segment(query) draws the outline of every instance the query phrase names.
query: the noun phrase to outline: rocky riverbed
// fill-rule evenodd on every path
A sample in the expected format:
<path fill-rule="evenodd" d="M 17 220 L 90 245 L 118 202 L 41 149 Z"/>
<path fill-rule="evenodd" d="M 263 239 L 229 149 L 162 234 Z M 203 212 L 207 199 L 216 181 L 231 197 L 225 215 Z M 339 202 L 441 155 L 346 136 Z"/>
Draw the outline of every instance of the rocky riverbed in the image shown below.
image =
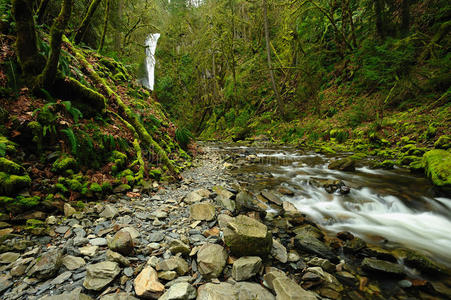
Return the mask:
<path fill-rule="evenodd" d="M 156 184 L 144 190 L 135 190 L 126 194 L 110 196 L 106 201 L 75 209 L 67 203 L 63 215 L 48 216 L 38 211 L 29 216 L 26 228 L 0 222 L 0 293 L 2 299 L 224 299 L 376 299 L 450 298 L 451 293 L 451 280 L 449 269 L 414 251 L 402 248 L 386 249 L 371 245 L 347 232 L 331 235 L 312 222 L 290 202 L 281 200 L 281 194 L 290 195 L 290 189 L 259 192 L 248 190 L 227 171 L 236 163 L 252 163 L 253 155 L 241 162 L 224 162 L 220 154 L 210 149 L 196 159 L 194 167 L 184 173 L 182 182 L 160 186 Z"/>

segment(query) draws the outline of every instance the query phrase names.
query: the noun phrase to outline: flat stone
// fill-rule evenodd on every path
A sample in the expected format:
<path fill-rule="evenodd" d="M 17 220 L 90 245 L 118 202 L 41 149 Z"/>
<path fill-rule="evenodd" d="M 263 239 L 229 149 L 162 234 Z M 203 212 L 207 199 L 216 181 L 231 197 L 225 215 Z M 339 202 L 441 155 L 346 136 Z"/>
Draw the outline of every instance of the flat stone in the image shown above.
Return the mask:
<path fill-rule="evenodd" d="M 180 282 L 182 283 L 177 283 L 171 286 L 168 291 L 167 291 L 158 299 L 161 300 L 186 300 L 195 299 L 197 295 L 197 292 L 195 288 L 190 284 L 186 282 Z"/>
<path fill-rule="evenodd" d="M 263 191 L 262 190 L 261 195 L 269 201 L 275 204 L 280 206 L 282 205 L 282 201 L 275 195 L 271 192 L 267 191 Z"/>
<path fill-rule="evenodd" d="M 167 212 L 160 210 L 158 210 L 154 212 L 153 211 L 152 215 L 157 218 L 159 219 L 163 219 L 167 218 L 168 215 Z"/>
<path fill-rule="evenodd" d="M 69 226 L 59 226 L 53 230 L 57 233 L 61 234 L 65 234 L 70 228 Z"/>
<path fill-rule="evenodd" d="M 230 247 L 232 254 L 239 256 L 265 256 L 270 253 L 272 246 L 272 235 L 264 224 L 256 220 L 243 215 L 239 215 L 228 222 L 227 227 L 223 229 L 225 242 L 228 247 Z"/>
<path fill-rule="evenodd" d="M 196 299 L 199 300 L 239 300 L 238 295 L 238 291 L 232 283 L 224 282 L 218 283 L 220 284 L 209 283 L 202 285 L 198 290 L 198 295 Z"/>
<path fill-rule="evenodd" d="M 13 282 L 9 279 L 12 277 L 3 274 L 1 275 L 0 276 L 0 293 L 1 293 L 6 290 L 13 285 Z"/>
<path fill-rule="evenodd" d="M 103 246 L 107 245 L 107 240 L 104 238 L 96 238 L 89 240 L 89 243 L 94 246 Z"/>
<path fill-rule="evenodd" d="M 232 212 L 234 212 L 236 208 L 236 204 L 235 201 L 227 197 L 225 197 L 222 195 L 217 195 L 215 199 L 216 203 L 220 206 Z"/>
<path fill-rule="evenodd" d="M 40 298 L 40 300 L 90 300 L 94 299 L 85 294 L 81 293 L 82 289 L 81 287 L 78 287 L 71 291 L 72 292 L 67 292 L 62 294 L 49 296 L 49 295 Z"/>
<path fill-rule="evenodd" d="M 159 271 L 171 271 L 175 270 L 179 275 L 184 275 L 188 272 L 189 268 L 189 266 L 187 262 L 182 258 L 177 256 L 175 256 L 161 261 L 156 264 L 156 270 Z"/>
<path fill-rule="evenodd" d="M 118 215 L 118 211 L 113 205 L 109 205 L 109 204 L 105 206 L 103 210 L 99 215 L 101 217 L 103 217 L 107 219 L 111 219 L 117 216 Z"/>
<path fill-rule="evenodd" d="M 190 251 L 191 251 L 190 247 L 181 241 L 179 240 L 172 240 L 169 244 L 169 249 L 173 255 L 174 254 L 180 253 L 183 255 L 189 255 Z"/>
<path fill-rule="evenodd" d="M 7 252 L 0 254 L 0 264 L 8 264 L 13 262 L 17 260 L 20 256 L 20 254 L 18 253 L 10 252 Z"/>
<path fill-rule="evenodd" d="M 192 204 L 198 202 L 200 202 L 204 197 L 198 194 L 198 193 L 194 191 L 189 193 L 188 193 L 183 200 L 185 203 Z"/>
<path fill-rule="evenodd" d="M 114 262 L 108 261 L 104 261 L 106 262 L 102 262 L 86 266 L 87 274 L 83 283 L 84 287 L 89 290 L 100 291 L 115 279 L 115 277 L 119 274 L 121 270 L 118 264 Z"/>
<path fill-rule="evenodd" d="M 259 257 L 253 256 L 248 256 L 246 257 L 242 257 L 237 260 L 233 263 L 232 273 L 232 277 L 237 281 L 243 281 L 249 279 L 254 276 L 258 273 L 262 266 L 262 259 Z"/>
<path fill-rule="evenodd" d="M 67 255 L 62 258 L 62 264 L 70 271 L 78 269 L 86 265 L 86 263 L 84 259 L 80 257 L 70 256 L 72 255 Z"/>
<path fill-rule="evenodd" d="M 119 253 L 124 255 L 128 255 L 133 251 L 134 247 L 133 239 L 128 231 L 119 231 L 114 235 L 112 239 L 108 240 L 108 246 L 111 250 Z"/>
<path fill-rule="evenodd" d="M 212 204 L 205 202 L 204 203 L 200 203 L 192 204 L 190 207 L 190 217 L 195 220 L 201 221 L 205 220 L 206 221 L 210 221 L 214 219 L 215 217 L 215 208 Z"/>
<path fill-rule="evenodd" d="M 139 299 L 135 297 L 128 293 L 124 292 L 120 292 L 118 293 L 114 293 L 105 295 L 100 298 L 100 300 L 137 300 Z"/>
<path fill-rule="evenodd" d="M 138 297 L 157 299 L 163 294 L 165 288 L 158 280 L 158 275 L 156 271 L 150 266 L 146 266 L 136 278 L 135 277 L 134 284 L 135 292 Z"/>
<path fill-rule="evenodd" d="M 72 272 L 68 271 L 67 271 L 54 278 L 51 282 L 51 284 L 56 285 L 61 284 L 67 280 L 72 276 Z"/>
<path fill-rule="evenodd" d="M 148 238 L 149 242 L 159 242 L 163 240 L 165 236 L 164 232 L 159 231 L 157 232 L 152 232 L 149 236 Z"/>
<path fill-rule="evenodd" d="M 370 258 L 365 258 L 362 262 L 362 268 L 365 270 L 375 272 L 384 273 L 394 275 L 402 275 L 404 272 L 404 267 L 401 265 L 381 260 L 374 259 Z"/>
<path fill-rule="evenodd" d="M 197 257 L 198 269 L 204 278 L 217 278 L 222 272 L 225 266 L 228 257 L 227 253 L 223 247 L 217 244 L 212 244 L 206 243 L 201 247 L 197 253 Z"/>
<path fill-rule="evenodd" d="M 161 271 L 163 272 L 158 272 L 158 278 L 161 279 L 168 281 L 170 281 L 176 278 L 177 276 L 177 272 L 173 271 Z"/>
<path fill-rule="evenodd" d="M 308 235 L 298 234 L 295 238 L 295 246 L 297 250 L 304 251 L 327 259 L 332 261 L 336 261 L 338 260 L 335 254 L 331 250 L 331 249 L 318 239 L 312 235 Z"/>
<path fill-rule="evenodd" d="M 99 247 L 97 246 L 83 246 L 85 247 L 78 248 L 78 249 L 82 255 L 88 256 L 91 257 L 95 256 Z"/>
<path fill-rule="evenodd" d="M 52 250 L 45 253 L 38 259 L 37 258 L 35 263 L 28 272 L 28 276 L 37 278 L 42 279 L 47 279 L 53 276 L 59 269 L 61 265 L 62 261 L 62 252 L 58 250 Z"/>
<path fill-rule="evenodd" d="M 254 299 L 263 300 L 275 300 L 275 299 L 274 295 L 258 283 L 244 282 L 237 282 L 234 287 L 238 290 L 238 299 L 241 300 L 256 300 Z"/>
<path fill-rule="evenodd" d="M 288 260 L 288 255 L 287 250 L 281 243 L 274 239 L 273 238 L 273 242 L 271 251 L 271 255 L 275 258 L 282 263 L 286 263 Z"/>
<path fill-rule="evenodd" d="M 296 300 L 300 299 L 305 300 L 318 300 L 314 293 L 305 290 L 295 282 L 287 277 L 277 277 L 272 282 L 274 290 L 276 293 L 276 299 Z"/>
<path fill-rule="evenodd" d="M 106 256 L 107 260 L 115 262 L 121 265 L 122 266 L 126 267 L 130 266 L 130 261 L 119 253 L 113 251 L 108 249 L 106 253 Z"/>

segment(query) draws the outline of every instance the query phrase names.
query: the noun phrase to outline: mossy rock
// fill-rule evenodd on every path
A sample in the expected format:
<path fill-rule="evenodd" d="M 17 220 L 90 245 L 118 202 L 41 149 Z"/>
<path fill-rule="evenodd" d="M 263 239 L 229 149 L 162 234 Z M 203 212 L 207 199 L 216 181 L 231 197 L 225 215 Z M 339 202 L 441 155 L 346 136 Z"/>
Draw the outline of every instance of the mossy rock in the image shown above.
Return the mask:
<path fill-rule="evenodd" d="M 440 149 L 435 149 L 437 150 L 432 150 L 424 154 L 423 159 L 425 170 L 426 175 L 432 182 L 436 186 L 448 189 L 451 189 L 451 153 Z"/>
<path fill-rule="evenodd" d="M 451 148 L 451 137 L 447 135 L 443 135 L 438 138 L 438 140 L 434 143 L 434 147 L 438 149 L 442 149 L 446 150 L 450 148 Z"/>
<path fill-rule="evenodd" d="M 12 195 L 16 194 L 22 190 L 29 187 L 31 184 L 31 178 L 27 175 L 19 175 L 9 174 L 4 172 L 0 172 L 0 194 L 7 195 Z"/>
<path fill-rule="evenodd" d="M 347 158 L 339 159 L 334 161 L 329 164 L 328 168 L 332 170 L 347 171 L 355 171 L 355 160 L 350 157 L 345 157 Z"/>
<path fill-rule="evenodd" d="M 415 251 L 408 249 L 396 249 L 392 251 L 392 252 L 395 257 L 402 260 L 404 264 L 408 266 L 430 274 L 445 273 L 446 275 L 446 267 L 440 265 L 429 258 Z"/>
<path fill-rule="evenodd" d="M 116 151 L 113 151 L 110 157 L 110 162 L 112 162 L 114 163 L 112 167 L 112 172 L 115 173 L 122 171 L 126 166 L 127 162 L 127 155 L 121 152 L 114 150 Z"/>
<path fill-rule="evenodd" d="M 111 182 L 107 181 L 105 182 L 103 182 L 101 186 L 102 190 L 102 192 L 106 194 L 106 193 L 110 193 L 112 190 L 113 189 L 112 186 Z"/>
<path fill-rule="evenodd" d="M 17 213 L 32 209 L 40 204 L 40 197 L 36 196 L 32 197 L 27 197 L 19 196 L 15 198 L 14 198 L 3 196 L 1 197 L 0 198 L 0 207 L 1 207 L 6 211 L 10 212 Z"/>
<path fill-rule="evenodd" d="M 52 171 L 60 174 L 67 173 L 66 171 L 71 170 L 77 170 L 78 168 L 78 164 L 76 160 L 72 157 L 68 156 L 64 156 L 59 158 L 53 163 L 52 167 Z"/>
<path fill-rule="evenodd" d="M 424 172 L 424 164 L 422 159 L 420 159 L 415 161 L 414 161 L 409 164 L 409 167 L 410 171 L 415 172 Z"/>
<path fill-rule="evenodd" d="M 98 183 L 94 182 L 93 181 L 90 185 L 89 190 L 90 191 L 93 193 L 102 193 L 102 188 Z"/>
<path fill-rule="evenodd" d="M 45 222 L 38 220 L 34 219 L 30 219 L 26 221 L 26 226 L 24 229 L 34 235 L 44 235 L 46 234 L 48 230 L 46 225 Z"/>
<path fill-rule="evenodd" d="M 0 172 L 3 172 L 16 175 L 22 175 L 25 173 L 25 169 L 23 167 L 16 163 L 3 157 L 1 157 L 0 160 Z"/>
<path fill-rule="evenodd" d="M 417 161 L 421 161 L 422 159 L 421 157 L 409 155 L 406 155 L 402 157 L 399 162 L 400 162 L 400 164 L 404 166 L 408 166 L 412 163 Z"/>

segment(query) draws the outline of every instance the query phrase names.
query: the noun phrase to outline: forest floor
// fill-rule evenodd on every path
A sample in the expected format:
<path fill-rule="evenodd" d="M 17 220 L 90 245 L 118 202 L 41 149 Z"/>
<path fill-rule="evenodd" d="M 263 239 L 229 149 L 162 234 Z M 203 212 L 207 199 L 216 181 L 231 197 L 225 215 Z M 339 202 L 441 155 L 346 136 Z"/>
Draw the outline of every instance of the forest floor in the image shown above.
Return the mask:
<path fill-rule="evenodd" d="M 31 225 L 35 230 L 22 232 L 6 223 L 1 223 L 1 232 L 9 237 L 1 246 L 0 265 L 0 291 L 5 299 L 63 299 L 54 295 L 65 293 L 79 299 L 83 294 L 93 298 L 112 299 L 156 298 L 165 299 L 275 299 L 274 294 L 285 299 L 293 299 L 300 296 L 307 299 L 330 298 L 370 299 L 404 298 L 411 296 L 416 298 L 445 297 L 451 293 L 449 272 L 416 252 L 406 257 L 406 263 L 434 276 L 427 278 L 409 275 L 408 269 L 396 263 L 395 257 L 388 251 L 371 246 L 349 233 L 330 236 L 310 221 L 291 204 L 266 195 L 268 203 L 272 201 L 279 207 L 279 213 L 267 213 L 261 210 L 261 204 L 226 170 L 229 166 L 218 153 L 204 146 L 204 152 L 198 155 L 191 168 L 182 173 L 182 181 L 156 187 L 156 192 L 135 191 L 109 196 L 108 201 L 88 203 L 84 209 L 77 211 L 66 203 L 64 216 L 56 215 Z M 347 253 L 346 260 L 340 253 L 343 249 Z M 39 218 L 42 213 L 34 211 L 34 217 Z"/>

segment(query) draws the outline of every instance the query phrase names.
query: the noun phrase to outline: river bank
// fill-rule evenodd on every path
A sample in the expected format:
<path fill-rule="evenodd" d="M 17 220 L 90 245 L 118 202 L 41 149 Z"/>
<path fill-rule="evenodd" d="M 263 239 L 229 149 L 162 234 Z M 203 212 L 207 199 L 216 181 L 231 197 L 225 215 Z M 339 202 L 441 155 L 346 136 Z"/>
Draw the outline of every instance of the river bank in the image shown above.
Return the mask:
<path fill-rule="evenodd" d="M 199 155 L 193 163 L 194 167 L 183 173 L 181 182 L 164 185 L 154 185 L 145 189 L 110 196 L 107 201 L 87 204 L 84 208 L 75 209 L 66 203 L 64 216 L 48 216 L 39 212 L 32 213 L 35 221 L 27 223 L 28 229 L 2 223 L 2 230 L 0 290 L 6 299 L 62 299 L 70 296 L 74 299 L 87 299 L 97 297 L 104 299 L 160 298 L 167 299 L 281 299 L 362 299 L 446 298 L 451 295 L 449 269 L 438 264 L 419 253 L 406 249 L 387 250 L 367 243 L 349 232 L 343 232 L 333 235 L 321 228 L 277 192 L 289 196 L 292 192 L 289 188 L 263 192 L 255 190 L 234 172 L 234 168 L 255 164 L 253 154 L 243 152 L 241 159 L 232 160 L 213 147 L 206 146 L 204 154 Z"/>

